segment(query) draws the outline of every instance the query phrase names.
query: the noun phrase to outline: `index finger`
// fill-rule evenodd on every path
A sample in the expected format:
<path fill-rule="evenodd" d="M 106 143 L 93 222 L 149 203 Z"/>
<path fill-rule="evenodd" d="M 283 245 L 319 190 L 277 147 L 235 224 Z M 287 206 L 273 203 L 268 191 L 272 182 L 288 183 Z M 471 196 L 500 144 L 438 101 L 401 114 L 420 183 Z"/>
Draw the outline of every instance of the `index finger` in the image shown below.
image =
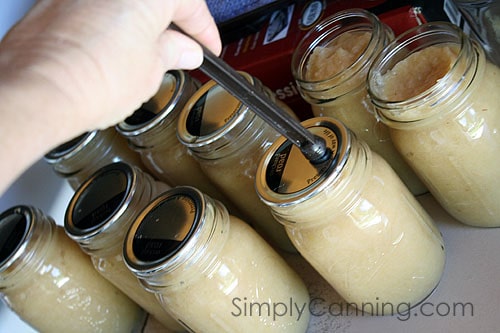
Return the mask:
<path fill-rule="evenodd" d="M 183 0 L 175 0 L 174 12 L 172 14 L 171 20 L 186 33 L 218 55 L 221 53 L 222 45 L 217 26 L 204 0 L 191 0 L 187 1 Z"/>

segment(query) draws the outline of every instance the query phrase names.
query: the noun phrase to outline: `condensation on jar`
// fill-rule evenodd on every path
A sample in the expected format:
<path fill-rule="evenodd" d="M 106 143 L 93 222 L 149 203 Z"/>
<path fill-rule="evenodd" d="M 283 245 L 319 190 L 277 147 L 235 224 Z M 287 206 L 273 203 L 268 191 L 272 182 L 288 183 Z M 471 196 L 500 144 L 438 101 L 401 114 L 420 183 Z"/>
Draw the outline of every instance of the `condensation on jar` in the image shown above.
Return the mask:
<path fill-rule="evenodd" d="M 113 162 L 121 161 L 144 168 L 139 155 L 131 149 L 129 147 L 125 139 L 120 136 L 113 127 L 103 130 L 97 130 L 85 133 L 59 146 L 47 153 L 44 157 L 45 161 L 52 167 L 56 174 L 67 180 L 70 185 L 74 190 L 79 187 L 82 183 L 96 171 L 102 167 Z"/>
<path fill-rule="evenodd" d="M 223 88 L 213 81 L 207 81 L 187 103 L 179 118 L 178 131 L 178 136 L 181 142 L 189 148 L 192 153 L 198 160 L 203 170 L 211 179 L 237 207 L 238 211 L 242 213 L 243 219 L 251 224 L 267 239 L 274 245 L 288 251 L 295 251 L 283 227 L 273 217 L 270 211 L 259 199 L 254 187 L 256 169 L 260 159 L 268 148 L 279 136 L 278 132 Z M 246 73 L 240 72 L 255 88 L 265 93 L 270 99 L 296 119 L 291 110 L 282 102 L 275 99 L 271 91 L 262 85 L 260 81 Z"/>
<path fill-rule="evenodd" d="M 384 159 L 372 152 L 366 144 L 358 139 L 339 121 L 325 116 L 306 120 L 302 124 L 316 135 L 323 138 L 331 152 L 330 158 L 321 164 L 313 165 L 305 158 L 297 147 L 282 138 L 269 149 L 259 166 L 256 184 L 259 195 L 285 227 L 295 246 L 302 255 L 349 304 L 355 304 L 359 310 L 376 315 L 388 314 L 389 309 L 376 306 L 383 304 L 407 304 L 414 306 L 430 295 L 440 280 L 445 262 L 445 253 L 442 237 L 430 217 Z"/>
<path fill-rule="evenodd" d="M 373 150 L 382 156 L 394 169 L 413 194 L 417 195 L 427 192 L 426 187 L 396 149 L 391 140 L 387 127 L 375 118 L 375 111 L 368 94 L 366 84 L 366 79 L 369 68 L 375 58 L 385 45 L 394 38 L 392 30 L 381 22 L 374 14 L 362 9 L 349 9 L 338 13 L 324 20 L 304 36 L 296 48 L 292 57 L 292 71 L 302 97 L 310 104 L 314 115 L 332 117 L 341 121 Z"/>
<path fill-rule="evenodd" d="M 156 293 L 161 303 L 192 332 L 218 333 L 223 332 L 306 332 L 309 320 L 309 311 L 303 311 L 299 318 L 297 314 L 278 317 L 267 311 L 250 315 L 242 310 L 250 304 L 260 304 L 265 307 L 282 302 L 303 306 L 309 302 L 308 292 L 303 282 L 276 251 L 245 222 L 229 214 L 223 205 L 191 187 L 178 187 L 163 194 L 146 207 L 133 224 L 126 238 L 124 256 L 127 264 L 146 288 Z"/>
<path fill-rule="evenodd" d="M 68 236 L 78 243 L 83 251 L 89 255 L 96 270 L 104 277 L 149 313 L 166 329 L 179 332 L 184 330 L 178 322 L 165 312 L 153 294 L 141 287 L 136 278 L 123 261 L 123 245 L 126 233 L 137 215 L 155 197 L 171 187 L 161 182 L 156 181 L 148 174 L 143 172 L 138 168 L 122 162 L 118 162 L 101 168 L 78 188 L 69 203 L 65 214 L 64 227 Z"/>
<path fill-rule="evenodd" d="M 198 163 L 191 155 L 186 147 L 178 141 L 176 128 L 179 115 L 186 102 L 197 90 L 200 85 L 198 81 L 183 71 L 173 70 L 166 73 L 159 89 L 153 97 L 145 103 L 129 117 L 116 126 L 117 130 L 123 137 L 127 138 L 132 149 L 139 153 L 148 171 L 158 179 L 163 181 L 171 186 L 185 185 L 194 186 L 206 193 L 222 201 L 227 201 L 203 172 Z"/>
<path fill-rule="evenodd" d="M 88 256 L 65 234 L 63 229 L 41 211 L 31 206 L 15 206 L 0 215 L 0 294 L 10 308 L 24 321 L 39 332 L 141 332 L 147 314 L 140 307 L 96 272 Z"/>
<path fill-rule="evenodd" d="M 500 68 L 485 59 L 483 50 L 457 27 L 448 23 L 428 23 L 406 32 L 385 48 L 374 63 L 369 73 L 369 92 L 381 120 L 390 127 L 390 134 L 398 150 L 421 177 L 435 198 L 454 218 L 468 225 L 483 227 L 500 227 L 500 206 L 497 201 L 500 196 L 500 108 Z"/>

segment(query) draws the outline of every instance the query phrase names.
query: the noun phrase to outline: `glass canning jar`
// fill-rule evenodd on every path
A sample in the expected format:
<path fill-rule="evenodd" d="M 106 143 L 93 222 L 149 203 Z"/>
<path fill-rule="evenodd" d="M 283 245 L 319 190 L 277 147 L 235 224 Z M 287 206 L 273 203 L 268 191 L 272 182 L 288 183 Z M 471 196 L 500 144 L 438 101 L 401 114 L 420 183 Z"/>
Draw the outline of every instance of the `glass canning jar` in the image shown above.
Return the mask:
<path fill-rule="evenodd" d="M 213 81 L 208 81 L 189 100 L 180 115 L 177 130 L 180 141 L 187 147 L 198 160 L 204 172 L 224 193 L 237 207 L 246 221 L 256 228 L 270 242 L 284 250 L 295 252 L 293 247 L 283 227 L 275 220 L 267 207 L 260 201 L 254 188 L 255 174 L 259 160 L 268 148 L 279 136 L 278 132 L 223 88 Z M 260 81 L 246 73 L 240 72 L 255 88 L 266 93 L 269 98 L 275 102 L 286 112 L 296 118 L 292 111 L 281 101 L 276 100 L 268 88 L 264 87 Z"/>
<path fill-rule="evenodd" d="M 443 241 L 439 232 L 430 217 L 384 159 L 370 150 L 366 143 L 359 140 L 339 121 L 326 117 L 316 117 L 301 123 L 312 132 L 325 139 L 332 153 L 328 161 L 318 165 L 312 165 L 292 143 L 281 137 L 268 151 L 259 165 L 256 182 L 258 192 L 262 199 L 272 210 L 278 220 L 284 224 L 289 235 L 295 246 L 302 255 L 348 303 L 367 313 L 382 315 L 390 314 L 390 305 L 404 304 L 414 306 L 428 296 L 438 284 L 444 268 L 445 256 Z"/>
<path fill-rule="evenodd" d="M 145 312 L 135 303 L 96 272 L 89 259 L 65 233 L 62 227 L 56 225 L 52 219 L 36 208 L 29 206 L 15 206 L 0 214 L 0 294 L 10 308 L 23 320 L 39 332 L 141 332 L 145 319 Z"/>
<path fill-rule="evenodd" d="M 453 23 L 462 24 L 464 31 L 479 42 L 485 51 L 487 58 L 498 66 L 500 66 L 500 2 L 493 0 L 446 0 L 444 4 L 445 9 L 451 10 L 451 19 Z"/>
<path fill-rule="evenodd" d="M 307 33 L 299 43 L 292 56 L 292 71 L 302 97 L 309 103 L 315 116 L 326 116 L 335 118 L 341 121 L 373 150 L 382 156 L 394 169 L 413 194 L 417 195 L 428 192 L 424 185 L 393 145 L 387 127 L 375 118 L 375 111 L 368 94 L 366 84 L 366 79 L 369 67 L 382 48 L 394 38 L 392 30 L 380 21 L 377 16 L 363 9 L 350 9 L 339 12 L 323 21 Z"/>
<path fill-rule="evenodd" d="M 113 162 L 122 161 L 141 167 L 143 166 L 139 155 L 128 147 L 126 140 L 119 135 L 113 127 L 103 130 L 97 130 L 85 133 L 57 147 L 46 154 L 44 158 L 47 163 L 51 165 L 56 174 L 67 180 L 70 185 L 74 190 L 97 170 L 102 167 Z"/>
<path fill-rule="evenodd" d="M 486 60 L 482 48 L 454 25 L 444 22 L 426 24 L 407 31 L 386 47 L 375 61 L 368 75 L 369 92 L 381 120 L 389 126 L 392 139 L 399 151 L 420 176 L 436 199 L 456 219 L 470 225 L 484 227 L 500 227 L 500 206 L 497 201 L 500 196 L 500 108 L 500 68 Z"/>
<path fill-rule="evenodd" d="M 310 316 L 306 306 L 309 301 L 308 292 L 303 282 L 278 253 L 245 222 L 229 214 L 223 205 L 191 187 L 177 187 L 160 195 L 143 210 L 130 228 L 126 238 L 124 253 L 126 263 L 148 290 L 155 292 L 162 304 L 192 332 L 218 333 L 223 332 L 306 332 Z M 278 316 L 272 310 L 280 303 L 280 313 L 284 312 L 283 303 L 286 307 L 295 306 L 304 311 L 298 312 L 289 308 L 286 316 Z M 260 310 L 248 311 L 249 304 L 257 305 Z"/>
<path fill-rule="evenodd" d="M 174 331 L 184 331 L 179 323 L 165 312 L 152 293 L 147 292 L 138 282 L 136 277 L 132 274 L 123 261 L 123 245 L 126 232 L 137 215 L 153 198 L 170 187 L 166 184 L 154 180 L 151 176 L 137 168 L 122 162 L 118 162 L 101 168 L 78 188 L 70 201 L 65 214 L 64 227 L 67 234 L 80 245 L 81 249 L 89 255 L 96 270 L 104 277 L 143 308 L 167 329 Z"/>
<path fill-rule="evenodd" d="M 118 124 L 116 128 L 121 135 L 127 138 L 132 149 L 139 153 L 148 171 L 157 178 L 172 186 L 187 185 L 196 187 L 223 202 L 227 201 L 220 192 L 202 171 L 198 163 L 185 146 L 178 141 L 176 127 L 180 112 L 189 98 L 195 93 L 199 86 L 199 82 L 183 71 L 173 70 L 165 73 L 161 86 L 155 95 L 132 115 L 122 122 Z"/>

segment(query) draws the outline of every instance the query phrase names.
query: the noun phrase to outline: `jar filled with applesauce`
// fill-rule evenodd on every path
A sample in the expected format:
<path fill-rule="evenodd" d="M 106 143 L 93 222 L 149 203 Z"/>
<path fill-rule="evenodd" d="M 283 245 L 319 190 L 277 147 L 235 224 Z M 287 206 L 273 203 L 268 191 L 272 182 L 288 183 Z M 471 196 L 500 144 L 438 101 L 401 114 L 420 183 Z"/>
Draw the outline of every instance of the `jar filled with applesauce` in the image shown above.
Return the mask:
<path fill-rule="evenodd" d="M 179 115 L 187 100 L 195 93 L 199 86 L 199 82 L 183 71 L 176 70 L 166 72 L 160 87 L 156 94 L 130 116 L 116 126 L 118 132 L 128 140 L 131 147 L 139 153 L 148 171 L 158 179 L 172 186 L 185 185 L 193 186 L 222 201 L 227 201 L 202 171 L 197 161 L 192 156 L 184 145 L 178 141 L 176 129 Z"/>
<path fill-rule="evenodd" d="M 59 146 L 47 153 L 44 157 L 45 161 L 52 167 L 56 174 L 67 180 L 70 185 L 74 190 L 80 186 L 84 181 L 100 168 L 108 164 L 119 161 L 123 161 L 141 167 L 143 167 L 140 157 L 137 153 L 130 149 L 125 139 L 120 136 L 113 127 L 103 130 L 96 130 L 85 133 Z"/>
<path fill-rule="evenodd" d="M 165 312 L 153 294 L 142 288 L 137 279 L 127 267 L 123 260 L 123 245 L 126 232 L 138 214 L 153 198 L 170 187 L 165 184 L 155 180 L 148 174 L 143 172 L 138 168 L 122 162 L 118 162 L 101 168 L 78 188 L 70 201 L 65 214 L 64 227 L 69 237 L 78 243 L 83 251 L 89 255 L 95 268 L 100 274 L 128 296 L 156 319 L 166 329 L 173 331 L 184 331 L 178 322 Z"/>
<path fill-rule="evenodd" d="M 24 321 L 38 332 L 141 332 L 146 318 L 145 312 L 135 303 L 96 272 L 89 258 L 65 233 L 63 228 L 55 224 L 54 220 L 32 206 L 15 206 L 3 212 L 0 216 L 0 295 L 9 307 Z"/>
<path fill-rule="evenodd" d="M 268 151 L 259 165 L 256 182 L 256 188 L 263 201 L 270 207 L 278 220 L 284 225 L 294 245 L 302 255 L 348 303 L 354 305 L 361 311 L 375 315 L 386 315 L 392 309 L 379 306 L 385 304 L 414 306 L 428 296 L 439 283 L 444 267 L 445 255 L 442 237 L 430 217 L 385 160 L 370 150 L 366 143 L 358 139 L 339 121 L 326 117 L 317 117 L 301 122 L 312 133 L 324 139 L 331 154 L 325 162 L 315 165 L 311 164 L 296 146 L 282 137 Z"/>
<path fill-rule="evenodd" d="M 481 227 L 500 227 L 500 206 L 497 201 L 500 196 L 500 108 L 500 69 L 485 59 L 483 50 L 457 27 L 449 23 L 427 23 L 404 33 L 387 46 L 375 61 L 368 75 L 369 92 L 381 120 L 389 126 L 392 140 L 399 151 L 416 171 L 440 204 L 456 219 L 466 224 Z"/>
<path fill-rule="evenodd" d="M 500 67 L 500 2 L 492 0 L 447 0 L 444 4 L 445 9 L 452 22 L 461 26 L 467 31 L 470 36 L 478 41 L 485 51 L 486 57 L 493 63 Z"/>
<path fill-rule="evenodd" d="M 198 160 L 204 172 L 224 193 L 237 207 L 246 221 L 250 223 L 266 239 L 283 250 L 296 252 L 283 227 L 273 217 L 269 209 L 260 201 L 255 190 L 255 174 L 259 160 L 268 148 L 279 136 L 278 132 L 218 84 L 212 80 L 206 83 L 192 96 L 179 116 L 178 131 L 178 136 L 181 142 L 190 149 L 192 153 Z M 296 119 L 292 112 L 283 102 L 276 100 L 270 90 L 263 86 L 261 82 L 247 73 L 238 72 L 258 90 L 263 92 L 280 107 Z"/>
<path fill-rule="evenodd" d="M 292 57 L 292 71 L 302 97 L 310 104 L 314 115 L 332 117 L 342 121 L 361 140 L 365 141 L 371 149 L 383 157 L 394 169 L 413 194 L 417 195 L 428 192 L 424 185 L 393 145 L 387 127 L 376 118 L 374 108 L 367 93 L 366 79 L 369 68 L 375 58 L 385 45 L 393 39 L 394 35 L 391 29 L 380 21 L 377 16 L 363 9 L 349 9 L 338 13 L 326 19 L 308 32 L 299 43 Z"/>
<path fill-rule="evenodd" d="M 155 293 L 167 311 L 180 320 L 190 332 L 218 333 L 223 332 L 306 332 L 310 315 L 307 307 L 309 295 L 304 283 L 277 252 L 245 222 L 229 214 L 224 205 L 191 187 L 177 187 L 160 195 L 143 210 L 130 228 L 125 241 L 124 255 L 126 263 L 147 289 Z"/>

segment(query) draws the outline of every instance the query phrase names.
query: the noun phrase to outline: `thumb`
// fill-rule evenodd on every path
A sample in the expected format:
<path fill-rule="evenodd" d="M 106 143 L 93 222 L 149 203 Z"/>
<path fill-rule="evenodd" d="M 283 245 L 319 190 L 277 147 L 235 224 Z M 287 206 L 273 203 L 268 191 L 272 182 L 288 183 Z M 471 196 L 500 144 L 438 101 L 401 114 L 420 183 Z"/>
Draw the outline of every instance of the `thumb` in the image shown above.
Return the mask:
<path fill-rule="evenodd" d="M 203 60 L 203 52 L 201 47 L 198 43 L 188 36 L 180 32 L 170 29 L 168 29 L 160 35 L 159 42 L 160 55 L 166 70 L 175 69 L 194 69 L 200 66 Z"/>

